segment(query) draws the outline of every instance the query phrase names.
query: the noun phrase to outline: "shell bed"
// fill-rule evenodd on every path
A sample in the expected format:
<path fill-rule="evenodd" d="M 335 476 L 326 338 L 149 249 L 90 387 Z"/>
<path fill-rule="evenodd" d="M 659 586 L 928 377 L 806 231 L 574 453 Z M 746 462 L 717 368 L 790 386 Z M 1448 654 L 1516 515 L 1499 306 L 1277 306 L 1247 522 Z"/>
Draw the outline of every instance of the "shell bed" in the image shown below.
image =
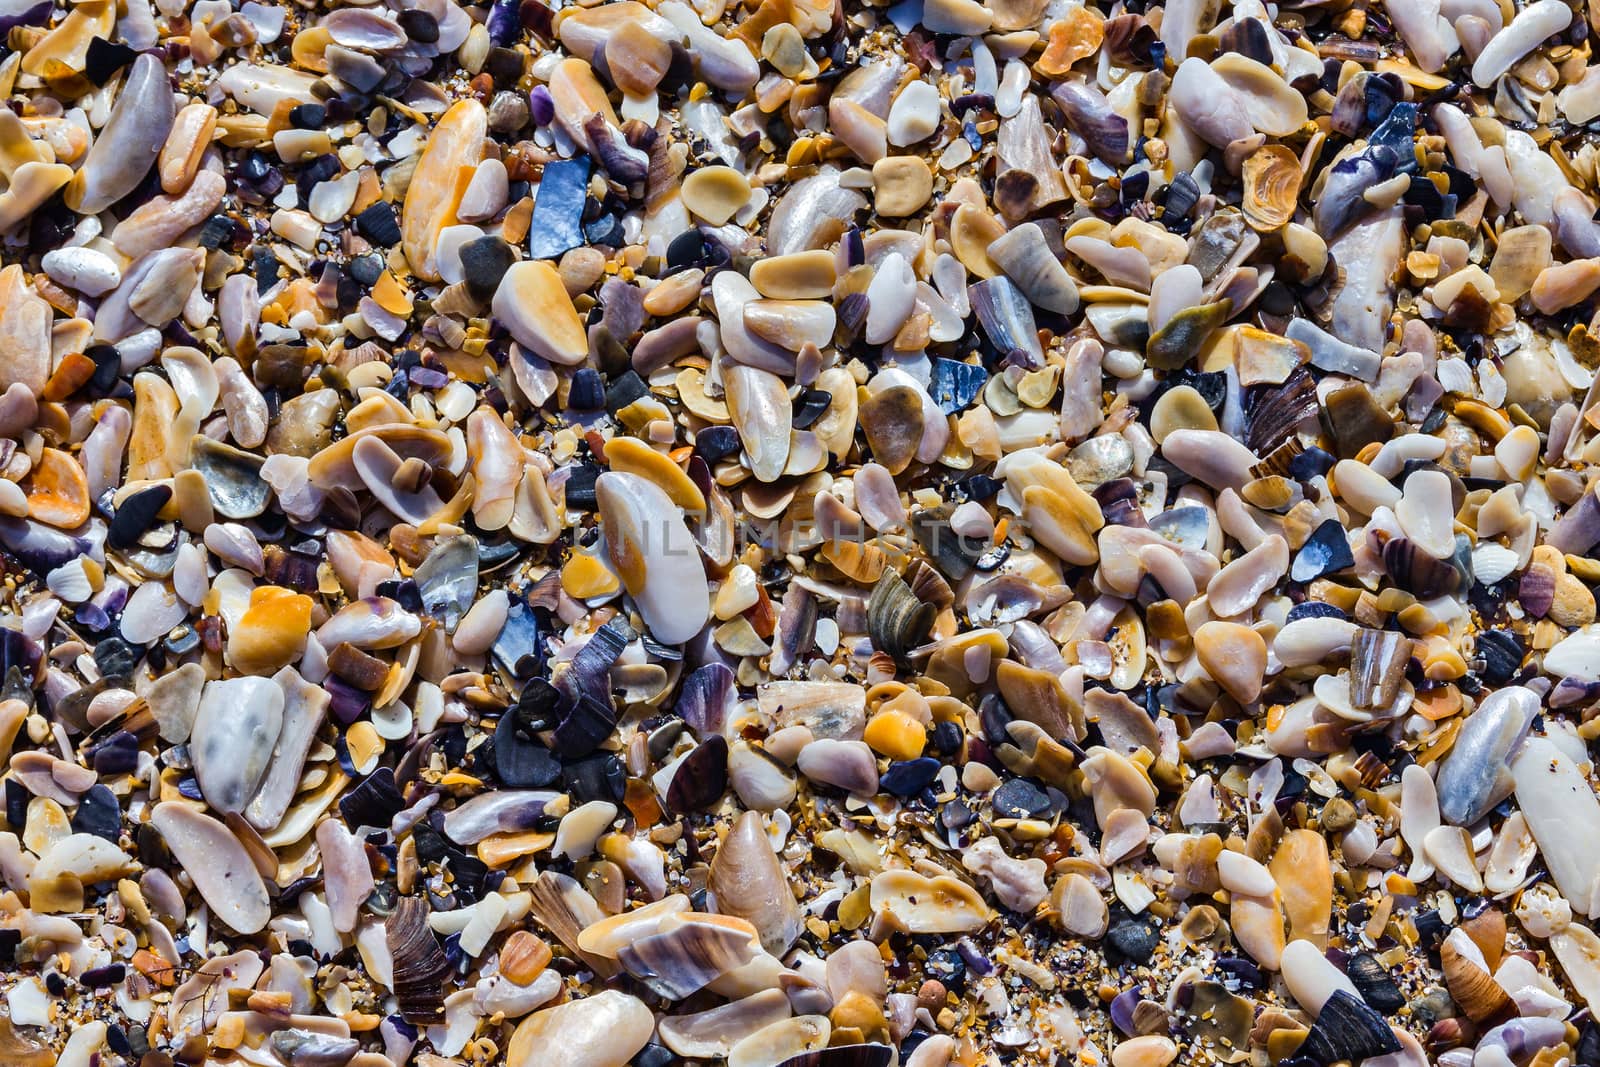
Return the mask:
<path fill-rule="evenodd" d="M 1600 67 L 1596 0 L 897 0 L 375 0 L 0 0 L 0 927 L 0 1066 L 32 1067 L 1600 1067 L 1600 814 L 1593 743 L 1600 737 Z"/>

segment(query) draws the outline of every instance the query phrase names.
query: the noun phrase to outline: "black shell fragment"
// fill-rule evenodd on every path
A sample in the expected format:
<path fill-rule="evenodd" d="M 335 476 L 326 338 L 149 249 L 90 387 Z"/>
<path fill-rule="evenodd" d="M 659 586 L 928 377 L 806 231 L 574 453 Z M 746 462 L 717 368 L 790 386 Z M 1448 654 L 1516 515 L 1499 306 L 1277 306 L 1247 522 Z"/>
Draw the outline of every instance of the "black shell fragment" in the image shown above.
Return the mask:
<path fill-rule="evenodd" d="M 1385 968 L 1370 953 L 1360 953 L 1351 957 L 1346 965 L 1346 974 L 1369 1006 L 1386 1015 L 1392 1015 L 1405 1005 L 1406 1001 L 1398 985 Z"/>
<path fill-rule="evenodd" d="M 1298 552 L 1291 567 L 1290 577 L 1294 582 L 1306 583 L 1329 574 L 1335 573 L 1353 565 L 1354 558 L 1349 546 L 1347 533 L 1339 521 L 1330 519 L 1319 526 Z"/>
<path fill-rule="evenodd" d="M 1325 1005 L 1297 1053 L 1327 1067 L 1341 1061 L 1360 1063 L 1369 1058 L 1402 1051 L 1400 1043 L 1382 1016 L 1356 996 L 1345 990 L 1337 990 Z"/>

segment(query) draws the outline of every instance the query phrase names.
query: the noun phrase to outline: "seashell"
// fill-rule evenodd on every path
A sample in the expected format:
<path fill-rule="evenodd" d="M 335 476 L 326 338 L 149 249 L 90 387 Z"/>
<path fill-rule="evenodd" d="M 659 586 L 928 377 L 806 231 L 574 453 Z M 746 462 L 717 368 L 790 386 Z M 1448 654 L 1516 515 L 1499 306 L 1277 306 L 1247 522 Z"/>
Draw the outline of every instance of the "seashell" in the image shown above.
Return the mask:
<path fill-rule="evenodd" d="M 1412 641 L 1397 632 L 1362 629 L 1357 631 L 1351 643 L 1350 704 L 1357 709 L 1389 708 L 1393 706 L 1400 690 L 1412 649 Z"/>
<path fill-rule="evenodd" d="M 209 497 L 218 514 L 231 519 L 246 519 L 258 516 L 265 511 L 271 495 L 270 488 L 260 475 L 263 460 L 259 457 L 197 434 L 190 441 L 190 463 L 204 478 Z"/>
<path fill-rule="evenodd" d="M 170 132 L 176 116 L 174 98 L 162 59 L 147 51 L 134 60 L 105 125 L 94 140 L 78 172 L 68 184 L 63 197 L 69 207 L 82 214 L 98 214 L 131 192 L 153 165 Z"/>
<path fill-rule="evenodd" d="M 839 170 L 825 166 L 815 174 L 792 184 L 773 207 L 767 230 L 767 251 L 770 256 L 783 257 L 827 247 L 837 240 L 858 212 L 867 206 L 867 198 L 854 190 L 841 187 Z M 698 25 L 698 16 L 690 15 Z"/>
<path fill-rule="evenodd" d="M 1130 760 L 1101 746 L 1096 746 L 1088 750 L 1088 757 L 1081 762 L 1080 767 L 1093 801 L 1098 825 L 1104 827 L 1115 811 L 1124 808 L 1133 808 L 1147 817 L 1153 813 L 1156 800 L 1155 788 L 1143 771 Z"/>
<path fill-rule="evenodd" d="M 754 367 L 735 365 L 724 368 L 724 380 L 729 412 L 755 476 L 760 481 L 773 482 L 783 474 L 788 458 L 792 417 L 792 407 L 782 381 L 774 374 Z"/>
<path fill-rule="evenodd" d="M 1104 936 L 1109 922 L 1109 912 L 1099 892 L 1087 878 L 1078 873 L 1068 873 L 1058 880 L 1051 891 L 1050 900 L 1056 915 L 1056 921 L 1066 932 L 1085 938 L 1098 939 Z"/>
<path fill-rule="evenodd" d="M 1325 1066 L 1344 1060 L 1352 1063 L 1403 1051 L 1400 1042 L 1382 1016 L 1367 1005 L 1356 994 L 1340 988 L 1326 1001 L 1297 1053 Z"/>
<path fill-rule="evenodd" d="M 316 635 L 323 648 L 332 648 L 342 643 L 348 643 L 361 650 L 393 648 L 406 643 L 421 632 L 421 621 L 414 615 L 406 611 L 395 601 L 384 597 L 369 597 L 351 603 L 342 608 L 318 628 Z"/>
<path fill-rule="evenodd" d="M 1319 947 L 1327 943 L 1332 901 L 1332 874 L 1327 843 L 1315 830 L 1294 830 L 1284 835 L 1269 867 L 1283 895 L 1283 908 L 1289 921 L 1291 938 L 1308 940 Z"/>
<path fill-rule="evenodd" d="M 688 1015 L 668 1017 L 660 1022 L 660 1036 L 663 1044 L 682 1056 L 707 1059 L 727 1057 L 740 1041 L 789 1018 L 790 1010 L 788 999 L 780 989 L 768 989 L 730 1003 Z"/>
<path fill-rule="evenodd" d="M 430 134 L 407 189 L 401 216 L 402 248 L 413 271 L 424 281 L 439 281 L 435 250 L 441 230 L 458 222 L 456 212 L 465 185 L 457 179 L 463 168 L 477 164 L 487 132 L 487 113 L 482 104 L 471 98 L 457 101 L 439 119 Z M 525 309 L 532 315 L 549 310 L 542 307 Z M 528 343 L 513 329 L 520 343 Z M 496 317 L 506 321 L 496 307 Z M 529 294 L 519 292 L 519 296 L 530 298 Z M 518 320 L 519 326 L 528 320 Z"/>
<path fill-rule="evenodd" d="M 284 691 L 272 681 L 264 678 L 238 678 L 208 682 L 201 696 L 188 744 L 199 786 L 209 805 L 222 814 L 242 812 L 255 794 L 267 770 L 282 727 L 284 706 Z"/>
<path fill-rule="evenodd" d="M 760 942 L 754 927 L 744 920 L 729 916 L 685 912 L 666 915 L 655 932 L 640 937 L 619 948 L 617 958 L 622 967 L 658 995 L 671 999 L 684 999 L 713 981 L 746 964 L 760 952 Z"/>
<path fill-rule="evenodd" d="M 1509 766 L 1541 705 L 1537 694 L 1523 686 L 1508 686 L 1489 694 L 1463 724 L 1450 751 L 1441 766 L 1437 778 L 1440 814 L 1448 824 L 1470 828 L 1513 791 L 1516 784 Z"/>
<path fill-rule="evenodd" d="M 1460 572 L 1448 564 L 1419 549 L 1406 537 L 1394 537 L 1384 544 L 1382 551 L 1382 563 L 1396 586 L 1422 599 L 1431 599 L 1456 591 L 1461 579 Z"/>
<path fill-rule="evenodd" d="M 428 924 L 428 906 L 420 896 L 403 896 L 384 924 L 387 948 L 394 968 L 392 985 L 403 1019 L 416 1025 L 443 1022 L 443 984 L 449 969 L 449 963 Z"/>
<path fill-rule="evenodd" d="M 1013 228 L 990 244 L 987 253 L 1031 303 L 1065 315 L 1076 311 L 1079 303 L 1078 290 L 1070 275 L 1050 250 L 1039 225 L 1030 222 Z"/>
<path fill-rule="evenodd" d="M 73 173 L 70 167 L 60 164 L 37 161 L 29 161 L 16 168 L 11 177 L 10 185 L 0 196 L 0 231 L 9 231 L 15 229 L 72 179 Z"/>
<path fill-rule="evenodd" d="M 51 448 L 40 450 L 39 458 L 22 487 L 27 497 L 27 514 L 34 520 L 62 529 L 76 529 L 89 518 L 91 504 L 87 479 L 77 461 L 64 452 Z"/>
<path fill-rule="evenodd" d="M 911 650 L 923 643 L 933 623 L 935 612 L 933 605 L 921 602 L 896 572 L 887 569 L 878 580 L 868 604 L 868 631 L 874 647 L 889 654 L 897 660 L 904 660 Z"/>
<path fill-rule="evenodd" d="M 1070 80 L 1060 82 L 1052 87 L 1051 96 L 1060 105 L 1069 127 L 1083 139 L 1091 152 L 1108 164 L 1118 167 L 1127 161 L 1130 144 L 1129 122 L 1115 111 L 1106 96 L 1090 83 Z"/>
<path fill-rule="evenodd" d="M 1222 300 L 1187 308 L 1173 315 L 1167 323 L 1151 334 L 1145 348 L 1146 360 L 1150 366 L 1163 370 L 1177 370 L 1187 364 L 1192 355 L 1203 347 L 1211 334 L 1231 317 L 1233 309 L 1231 299 Z"/>
<path fill-rule="evenodd" d="M 360 907 L 373 892 L 375 885 L 363 844 L 339 820 L 327 819 L 318 824 L 315 837 L 323 861 L 323 879 L 334 928 L 343 933 L 350 933 L 355 929 Z"/>
<path fill-rule="evenodd" d="M 761 300 L 746 303 L 743 310 L 745 327 L 759 338 L 799 353 L 808 343 L 823 348 L 831 343 L 836 323 L 836 317 L 832 305 L 819 301 Z"/>
<path fill-rule="evenodd" d="M 312 603 L 310 598 L 278 587 L 263 586 L 252 590 L 249 606 L 236 620 L 228 635 L 227 659 L 240 673 L 265 675 L 275 671 L 302 656 L 311 624 Z"/>
<path fill-rule="evenodd" d="M 638 475 L 613 470 L 597 478 L 595 489 L 608 558 L 656 639 L 667 644 L 680 644 L 697 634 L 710 616 L 710 598 L 697 548 L 680 511 L 664 491 Z"/>
<path fill-rule="evenodd" d="M 821 738 L 809 742 L 800 751 L 796 759 L 797 769 L 807 778 L 816 783 L 831 786 L 853 796 L 870 796 L 877 792 L 880 784 L 876 760 L 871 748 L 861 741 Z"/>
<path fill-rule="evenodd" d="M 224 824 L 203 814 L 182 801 L 167 801 L 155 805 L 150 814 L 150 822 L 161 835 L 167 847 L 192 880 L 196 889 L 215 915 L 240 934 L 253 934 L 265 927 L 273 911 L 262 877 L 242 844 Z"/>
<path fill-rule="evenodd" d="M 299 787 L 306 761 L 332 700 L 326 690 L 307 681 L 295 670 L 286 666 L 271 678 L 281 691 L 282 710 L 281 723 L 266 771 L 243 813 L 250 825 L 261 831 L 269 831 L 278 826 L 289 808 Z M 229 684 L 224 682 L 211 682 L 208 686 Z"/>
<path fill-rule="evenodd" d="M 726 756 L 728 747 L 725 737 L 714 735 L 695 747 L 674 765 L 671 780 L 665 794 L 666 808 L 675 813 L 685 813 L 707 809 L 720 800 L 727 787 Z"/>
<path fill-rule="evenodd" d="M 1600 877 L 1600 855 L 1587 845 L 1589 833 L 1600 826 L 1600 804 L 1569 756 L 1551 738 L 1529 737 L 1509 762 L 1518 804 L 1555 884 L 1572 903 L 1575 910 L 1591 916 L 1599 909 L 1593 895 L 1596 877 Z"/>
<path fill-rule="evenodd" d="M 1207 675 L 1241 704 L 1250 705 L 1259 696 L 1267 665 L 1267 649 L 1263 637 L 1247 626 L 1212 620 L 1202 625 L 1194 634 L 1195 651 Z"/>
<path fill-rule="evenodd" d="M 723 840 L 712 860 L 707 886 L 718 912 L 747 920 L 756 928 L 764 949 L 776 956 L 783 955 L 804 930 L 802 913 L 788 886 L 788 879 L 772 848 L 760 815 L 748 810 L 735 823 Z"/>
<path fill-rule="evenodd" d="M 1345 966 L 1345 972 L 1358 993 L 1368 1006 L 1385 1015 L 1391 1015 L 1397 1012 L 1406 1004 L 1406 1000 L 1398 985 L 1387 969 L 1371 953 L 1361 952 L 1350 957 Z"/>
<path fill-rule="evenodd" d="M 892 927 L 912 935 L 968 933 L 981 929 L 990 921 L 992 914 L 980 895 L 968 884 L 948 875 L 928 877 L 903 869 L 882 871 L 873 877 L 870 890 L 870 905 L 873 913 Z"/>
<path fill-rule="evenodd" d="M 1458 1007 L 1475 1022 L 1496 1025 L 1505 1021 L 1517 1013 L 1516 1005 L 1492 977 L 1476 963 L 1458 950 L 1452 939 L 1447 938 L 1440 948 L 1441 969 L 1446 986 Z"/>
<path fill-rule="evenodd" d="M 184 232 L 203 222 L 215 212 L 226 191 L 226 181 L 221 175 L 211 171 L 200 171 L 182 194 L 156 196 L 141 205 L 121 221 L 112 233 L 112 242 L 123 255 L 131 260 L 161 248 L 173 245 Z"/>
<path fill-rule="evenodd" d="M 805 681 L 776 681 L 757 686 L 756 697 L 759 712 L 777 731 L 800 725 L 816 738 L 859 739 L 865 726 L 865 692 L 859 684 L 840 682 Z"/>
<path fill-rule="evenodd" d="M 1495 895 L 1510 892 L 1522 884 L 1537 853 L 1537 846 L 1522 811 L 1512 813 L 1501 826 L 1490 850 L 1483 876 L 1485 888 Z"/>
<path fill-rule="evenodd" d="M 1291 149 L 1281 144 L 1263 145 L 1245 159 L 1242 171 L 1243 197 L 1242 206 L 1245 216 L 1253 227 L 1263 232 L 1271 232 L 1284 226 L 1294 217 L 1303 176 L 1297 157 Z"/>
<path fill-rule="evenodd" d="M 1254 131 L 1250 113 L 1238 94 L 1205 60 L 1198 57 L 1188 57 L 1181 62 L 1173 78 L 1169 94 L 1175 113 L 1185 126 L 1197 136 L 1214 147 L 1225 148 L 1233 142 L 1250 136 Z"/>
<path fill-rule="evenodd" d="M 452 840 L 461 845 L 475 844 L 492 834 L 517 832 L 535 828 L 544 817 L 545 809 L 558 794 L 535 790 L 508 790 L 478 795 L 448 812 L 444 822 L 444 834 Z"/>
<path fill-rule="evenodd" d="M 832 1029 L 830 1021 L 826 1015 L 800 1015 L 770 1025 L 740 1040 L 728 1053 L 728 1067 L 768 1067 L 787 1062 L 799 1055 L 824 1049 L 827 1045 Z"/>
<path fill-rule="evenodd" d="M 1558 0 L 1538 0 L 1519 11 L 1509 24 L 1495 34 L 1474 59 L 1471 69 L 1472 81 L 1481 88 L 1490 86 L 1544 40 L 1565 30 L 1572 20 L 1572 10 Z"/>
<path fill-rule="evenodd" d="M 1467 892 L 1480 893 L 1483 887 L 1482 879 L 1475 865 L 1471 838 L 1462 827 L 1441 826 L 1429 831 L 1423 840 L 1423 855 L 1436 871 Z"/>
<path fill-rule="evenodd" d="M 1376 352 L 1384 348 L 1387 320 L 1393 309 L 1394 294 L 1391 278 L 1399 264 L 1405 235 L 1401 208 L 1395 207 L 1358 222 L 1328 246 L 1333 260 L 1344 267 L 1344 279 L 1329 309 L 1329 332 L 1355 348 Z"/>
<path fill-rule="evenodd" d="M 1206 590 L 1208 603 L 1215 614 L 1224 618 L 1236 617 L 1251 608 L 1263 594 L 1280 580 L 1288 572 L 1289 558 L 1287 543 L 1277 534 L 1266 538 L 1257 546 L 1223 567 L 1212 579 Z"/>
<path fill-rule="evenodd" d="M 0 388 L 9 389 L 16 385 L 23 385 L 36 396 L 43 393 L 51 368 L 51 328 L 52 312 L 49 304 L 28 284 L 26 275 L 19 264 L 11 264 L 0 270 Z"/>
<path fill-rule="evenodd" d="M 506 326 L 516 341 L 535 354 L 556 364 L 575 365 L 584 361 L 589 354 L 588 341 L 581 322 L 556 268 L 546 261 L 534 260 L 513 264 L 501 278 L 492 301 L 493 316 Z"/>

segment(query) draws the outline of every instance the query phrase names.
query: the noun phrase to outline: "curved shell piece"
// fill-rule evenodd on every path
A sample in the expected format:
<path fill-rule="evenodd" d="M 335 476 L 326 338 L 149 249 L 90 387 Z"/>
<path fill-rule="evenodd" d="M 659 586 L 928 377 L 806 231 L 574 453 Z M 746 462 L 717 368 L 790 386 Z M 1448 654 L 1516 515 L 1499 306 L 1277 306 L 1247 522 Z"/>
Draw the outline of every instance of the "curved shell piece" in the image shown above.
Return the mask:
<path fill-rule="evenodd" d="M 456 102 L 440 118 L 434 127 L 408 187 L 402 211 L 402 248 L 414 272 L 425 281 L 437 281 L 439 276 L 436 248 L 440 232 L 457 222 L 456 211 L 482 150 L 482 143 L 487 131 L 487 111 L 477 100 L 469 98 Z"/>
<path fill-rule="evenodd" d="M 217 917 L 241 934 L 253 934 L 265 927 L 272 910 L 264 882 L 252 859 L 238 839 L 223 823 L 202 814 L 182 801 L 164 801 L 151 810 L 151 822 L 161 834 L 168 848 L 193 881 L 196 888 Z"/>
<path fill-rule="evenodd" d="M 895 869 L 878 873 L 871 881 L 870 904 L 873 912 L 895 927 L 913 935 L 966 933 L 982 929 L 993 915 L 980 894 L 972 886 L 952 876 L 942 875 L 930 878 L 909 870 Z"/>
<path fill-rule="evenodd" d="M 153 165 L 171 129 L 177 112 L 164 63 L 153 53 L 144 53 L 134 60 L 111 114 L 64 194 L 67 205 L 84 214 L 95 214 L 105 209 L 132 191 Z"/>
<path fill-rule="evenodd" d="M 640 476 L 613 470 L 597 478 L 595 489 L 608 558 L 656 639 L 669 645 L 689 640 L 704 626 L 710 614 L 710 596 L 698 548 L 683 519 L 683 514 L 663 490 Z"/>

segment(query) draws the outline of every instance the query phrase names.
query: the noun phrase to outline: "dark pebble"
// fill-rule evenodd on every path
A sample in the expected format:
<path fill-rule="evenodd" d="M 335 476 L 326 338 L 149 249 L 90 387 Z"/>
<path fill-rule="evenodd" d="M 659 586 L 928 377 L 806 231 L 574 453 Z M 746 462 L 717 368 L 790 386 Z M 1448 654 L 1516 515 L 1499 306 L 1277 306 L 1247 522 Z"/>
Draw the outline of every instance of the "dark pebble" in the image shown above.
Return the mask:
<path fill-rule="evenodd" d="M 1485 683 L 1497 686 L 1507 683 L 1520 667 L 1524 654 L 1523 646 L 1515 634 L 1506 630 L 1489 630 L 1478 633 L 1476 644 L 1477 655 L 1485 661 L 1479 673 Z"/>
<path fill-rule="evenodd" d="M 697 229 L 690 229 L 681 233 L 669 243 L 667 251 L 667 265 L 669 269 L 675 270 L 697 265 L 705 258 L 705 242 Z"/>
<path fill-rule="evenodd" d="M 427 44 L 435 43 L 439 38 L 439 27 L 436 18 L 428 12 L 416 9 L 409 9 L 401 12 L 398 16 L 398 23 L 412 41 Z"/>
<path fill-rule="evenodd" d="M 929 393 L 944 414 L 953 414 L 963 410 L 975 400 L 989 379 L 989 372 L 982 366 L 944 358 L 937 358 L 932 361 L 929 384 Z"/>
<path fill-rule="evenodd" d="M 917 795 L 932 782 L 940 767 L 939 761 L 930 757 L 921 757 L 916 759 L 891 763 L 880 779 L 880 789 L 894 796 L 908 797 Z"/>
<path fill-rule="evenodd" d="M 601 471 L 597 465 L 589 463 L 574 466 L 564 487 L 565 495 L 565 503 L 568 509 L 592 511 L 597 508 L 597 499 L 595 493 L 595 483 Z"/>
<path fill-rule="evenodd" d="M 116 510 L 109 527 L 109 541 L 114 547 L 126 548 L 135 545 L 139 539 L 155 522 L 159 511 L 171 500 L 172 490 L 169 485 L 155 485 L 128 495 Z"/>
<path fill-rule="evenodd" d="M 567 251 L 585 244 L 582 221 L 590 173 L 590 162 L 587 156 L 579 156 L 572 159 L 547 163 L 543 169 L 529 229 L 530 256 L 537 259 L 555 259 Z"/>
<path fill-rule="evenodd" d="M 296 106 L 289 111 L 289 123 L 296 128 L 304 130 L 322 129 L 326 123 L 327 117 L 327 110 L 325 106 L 319 104 L 309 103 Z"/>
<path fill-rule="evenodd" d="M 1150 920 L 1129 915 L 1123 915 L 1113 919 L 1107 931 L 1106 943 L 1112 950 L 1131 963 L 1146 964 L 1151 960 L 1159 940 L 1158 927 Z"/>
<path fill-rule="evenodd" d="M 1300 481 L 1306 481 L 1317 476 L 1326 474 L 1338 461 L 1333 455 L 1320 447 L 1312 446 L 1291 458 L 1288 469 L 1290 476 Z"/>
<path fill-rule="evenodd" d="M 568 399 L 568 405 L 570 409 L 581 412 L 598 411 L 605 406 L 605 395 L 604 384 L 598 371 L 592 368 L 584 367 L 575 372 L 572 378 Z"/>
<path fill-rule="evenodd" d="M 376 253 L 370 253 L 354 258 L 345 264 L 345 268 L 354 279 L 369 288 L 377 283 L 384 269 L 384 259 Z"/>
<path fill-rule="evenodd" d="M 572 794 L 575 803 L 585 803 L 595 800 L 620 802 L 624 795 L 627 780 L 626 769 L 619 758 L 609 753 L 603 753 L 564 763 L 562 770 L 563 787 Z"/>
<path fill-rule="evenodd" d="M 96 644 L 93 654 L 97 669 L 103 678 L 130 678 L 143 655 L 143 649 L 119 637 L 114 636 L 105 639 Z"/>
<path fill-rule="evenodd" d="M 389 248 L 401 243 L 401 231 L 393 206 L 389 202 L 380 200 L 374 203 L 357 215 L 355 223 L 358 233 L 374 245 L 385 248 Z"/>
<path fill-rule="evenodd" d="M 203 248 L 216 249 L 232 240 L 235 230 L 235 222 L 226 214 L 216 214 L 207 219 L 200 232 L 199 243 Z"/>
<path fill-rule="evenodd" d="M 1335 606 L 1325 602 L 1309 600 L 1296 605 L 1289 611 L 1286 622 L 1292 622 L 1304 619 L 1323 617 L 1330 617 L 1344 619 L 1349 618 L 1346 614 Z"/>
<path fill-rule="evenodd" d="M 97 783 L 82 796 L 71 820 L 71 826 L 74 832 L 91 834 L 113 843 L 119 841 L 121 822 L 121 809 L 115 794 L 105 785 Z"/>
<path fill-rule="evenodd" d="M 496 774 L 507 788 L 546 789 L 560 779 L 563 770 L 558 759 L 536 739 L 522 735 L 517 726 L 518 715 L 510 710 L 501 717 L 495 732 L 494 753 Z"/>
<path fill-rule="evenodd" d="M 1050 799 L 1044 791 L 1027 779 L 1015 778 L 1003 783 L 995 792 L 992 799 L 992 805 L 996 816 L 1017 819 L 1046 817 L 1051 809 Z"/>
<path fill-rule="evenodd" d="M 729 456 L 737 453 L 741 446 L 736 430 L 731 426 L 712 426 L 698 432 L 695 438 L 695 450 L 708 463 L 715 463 Z"/>
<path fill-rule="evenodd" d="M 676 1055 L 669 1049 L 661 1045 L 652 1043 L 645 1046 L 631 1061 L 632 1067 L 667 1067 L 677 1061 Z"/>
<path fill-rule="evenodd" d="M 648 394 L 648 385 L 636 372 L 630 369 L 615 378 L 605 390 L 605 407 L 608 412 L 615 414 Z"/>
<path fill-rule="evenodd" d="M 1346 964 L 1346 973 L 1364 1001 L 1372 1008 L 1386 1015 L 1392 1015 L 1406 1004 L 1406 1000 L 1398 985 L 1387 969 L 1370 953 L 1358 953 L 1350 958 Z"/>
<path fill-rule="evenodd" d="M 343 796 L 339 802 L 340 812 L 348 826 L 353 829 L 364 826 L 387 827 L 395 816 L 405 808 L 392 768 L 383 767 L 376 770 Z"/>
<path fill-rule="evenodd" d="M 805 389 L 795 402 L 792 418 L 792 425 L 798 429 L 809 428 L 827 411 L 832 399 L 831 394 L 824 390 Z"/>
<path fill-rule="evenodd" d="M 515 251 L 502 239 L 493 235 L 488 235 L 463 244 L 460 250 L 464 281 L 469 291 L 478 299 L 488 299 L 492 297 L 502 278 L 516 259 Z"/>
<path fill-rule="evenodd" d="M 126 966 L 118 962 L 104 966 L 87 970 L 80 976 L 80 981 L 85 987 L 93 989 L 109 987 L 122 982 L 126 975 Z"/>
<path fill-rule="evenodd" d="M 90 39 L 84 61 L 84 75 L 97 86 L 104 86 L 115 73 L 133 62 L 139 53 L 125 44 L 114 43 L 98 36 Z"/>
<path fill-rule="evenodd" d="M 953 755 L 960 750 L 962 739 L 962 733 L 960 727 L 953 722 L 941 721 L 935 724 L 930 739 L 934 750 L 942 755 Z"/>

